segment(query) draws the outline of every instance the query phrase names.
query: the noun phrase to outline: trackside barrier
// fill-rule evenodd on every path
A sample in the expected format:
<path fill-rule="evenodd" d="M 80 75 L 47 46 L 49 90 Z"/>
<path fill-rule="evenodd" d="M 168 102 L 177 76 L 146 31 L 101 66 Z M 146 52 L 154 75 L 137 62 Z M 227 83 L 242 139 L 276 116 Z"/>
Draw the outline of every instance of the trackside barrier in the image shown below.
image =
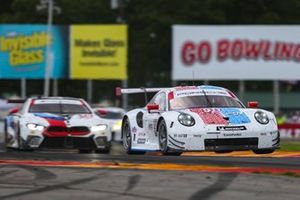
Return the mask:
<path fill-rule="evenodd" d="M 280 133 L 281 138 L 286 139 L 293 139 L 300 140 L 300 124 L 290 124 L 284 123 L 286 124 L 282 124 L 278 125 L 278 126 Z"/>

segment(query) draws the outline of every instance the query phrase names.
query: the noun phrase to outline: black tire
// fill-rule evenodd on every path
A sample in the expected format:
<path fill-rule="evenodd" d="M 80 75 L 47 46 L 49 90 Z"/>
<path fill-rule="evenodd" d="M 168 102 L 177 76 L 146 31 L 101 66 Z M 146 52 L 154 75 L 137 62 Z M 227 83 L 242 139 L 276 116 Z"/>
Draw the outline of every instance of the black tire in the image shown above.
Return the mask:
<path fill-rule="evenodd" d="M 163 155 L 178 156 L 179 156 L 183 153 L 182 152 L 172 151 L 171 150 L 168 146 L 168 135 L 165 121 L 163 120 L 162 119 L 159 123 L 158 128 L 158 135 L 160 151 L 161 151 Z"/>
<path fill-rule="evenodd" d="M 83 154 L 87 154 L 92 153 L 92 150 L 90 149 L 79 149 L 79 151 L 78 149 L 79 153 Z"/>
<path fill-rule="evenodd" d="M 127 154 L 145 154 L 145 151 L 133 151 L 131 148 L 132 139 L 131 130 L 130 124 L 128 119 L 126 118 L 122 124 L 122 133 L 123 147 Z"/>
<path fill-rule="evenodd" d="M 230 153 L 234 151 L 228 150 L 216 150 L 215 153 L 221 153 L 219 154 L 224 153 Z"/>
<path fill-rule="evenodd" d="M 256 154 L 269 154 L 274 152 L 276 150 L 274 149 L 256 149 L 258 150 L 254 150 L 252 151 Z"/>
<path fill-rule="evenodd" d="M 111 144 L 109 141 L 109 144 L 105 147 L 107 148 L 101 149 L 97 149 L 96 148 L 95 153 L 105 154 L 109 154 L 111 149 Z"/>
<path fill-rule="evenodd" d="M 102 154 L 109 154 L 110 153 L 110 149 L 106 148 L 104 149 L 99 149 L 95 150 L 95 153 Z"/>

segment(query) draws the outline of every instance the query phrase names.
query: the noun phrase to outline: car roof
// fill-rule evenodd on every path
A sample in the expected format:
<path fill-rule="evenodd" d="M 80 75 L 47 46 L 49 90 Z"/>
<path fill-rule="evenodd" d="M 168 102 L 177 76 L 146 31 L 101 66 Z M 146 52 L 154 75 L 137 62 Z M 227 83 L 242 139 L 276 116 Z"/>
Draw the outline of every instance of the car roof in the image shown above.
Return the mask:
<path fill-rule="evenodd" d="M 166 89 L 165 92 L 170 93 L 168 92 L 173 92 L 174 97 L 190 96 L 201 95 L 210 95 L 231 96 L 229 97 L 237 98 L 231 91 L 225 88 L 217 86 L 209 85 L 202 85 L 198 86 L 178 86 Z"/>
<path fill-rule="evenodd" d="M 62 104 L 60 103 L 67 104 L 78 104 L 78 105 L 82 104 L 83 99 L 70 97 L 34 97 L 29 99 L 33 100 L 34 104 Z"/>

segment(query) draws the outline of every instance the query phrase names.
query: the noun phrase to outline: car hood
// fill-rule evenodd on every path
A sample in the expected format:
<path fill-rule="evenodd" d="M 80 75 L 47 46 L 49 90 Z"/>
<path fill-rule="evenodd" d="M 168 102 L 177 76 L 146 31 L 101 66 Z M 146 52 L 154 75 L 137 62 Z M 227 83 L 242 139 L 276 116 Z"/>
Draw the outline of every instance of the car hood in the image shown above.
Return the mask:
<path fill-rule="evenodd" d="M 254 120 L 254 114 L 257 110 L 258 109 L 238 108 L 191 108 L 193 109 L 188 109 L 182 110 L 182 112 L 187 113 L 193 116 L 197 121 L 201 121 L 206 125 L 212 125 L 216 124 L 227 125 L 233 125 L 246 124 L 250 123 Z"/>
<path fill-rule="evenodd" d="M 70 126 L 90 126 L 97 125 L 102 123 L 104 122 L 100 118 L 95 115 L 91 114 L 80 114 L 66 115 L 62 115 L 47 113 L 30 113 L 25 116 L 27 122 L 30 123 L 37 123 L 46 126 L 61 126 L 65 125 Z"/>

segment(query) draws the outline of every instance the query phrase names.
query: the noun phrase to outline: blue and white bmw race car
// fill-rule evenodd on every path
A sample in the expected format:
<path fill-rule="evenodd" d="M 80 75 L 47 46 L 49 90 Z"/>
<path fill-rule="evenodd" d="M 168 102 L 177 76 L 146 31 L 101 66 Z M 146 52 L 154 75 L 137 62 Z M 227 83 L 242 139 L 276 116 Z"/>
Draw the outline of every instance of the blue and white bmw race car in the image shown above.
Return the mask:
<path fill-rule="evenodd" d="M 6 147 L 11 148 L 32 150 L 39 148 L 73 148 L 86 153 L 96 150 L 98 152 L 108 152 L 110 148 L 111 136 L 111 132 L 105 120 L 102 119 L 97 116 L 86 102 L 82 99 L 63 97 L 50 97 L 42 98 L 28 98 L 20 109 L 18 108 L 12 110 L 5 120 L 5 137 Z"/>
<path fill-rule="evenodd" d="M 150 102 L 145 107 L 132 110 L 126 113 L 122 122 L 122 129 L 123 145 L 127 153 L 144 153 L 147 151 L 160 151 L 165 155 L 171 154 L 178 155 L 186 151 L 204 151 L 227 152 L 238 150 L 252 150 L 256 153 L 272 153 L 279 145 L 280 137 L 275 116 L 272 112 L 257 108 L 257 102 L 249 102 L 247 109 L 242 103 L 232 92 L 225 88 L 203 85 L 205 86 L 188 86 L 168 88 L 140 88 L 125 89 L 117 88 L 117 94 L 151 92 L 157 92 Z"/>

